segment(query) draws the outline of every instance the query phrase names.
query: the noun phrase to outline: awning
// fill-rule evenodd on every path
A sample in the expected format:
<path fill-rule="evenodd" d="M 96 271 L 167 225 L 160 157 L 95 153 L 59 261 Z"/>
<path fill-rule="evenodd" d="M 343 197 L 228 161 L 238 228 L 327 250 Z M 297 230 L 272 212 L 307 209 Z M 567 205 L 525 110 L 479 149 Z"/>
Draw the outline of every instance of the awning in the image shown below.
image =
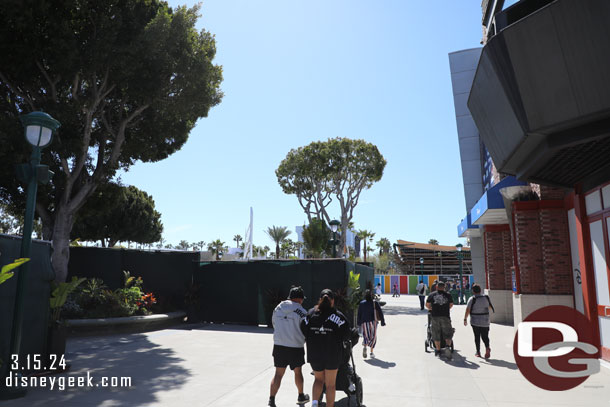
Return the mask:
<path fill-rule="evenodd" d="M 462 220 L 458 226 L 458 237 L 480 237 L 480 230 L 478 225 L 472 225 L 471 219 L 471 215 L 469 212 L 466 217 Z"/>
<path fill-rule="evenodd" d="M 485 192 L 472 209 L 470 213 L 471 219 L 473 225 L 500 224 L 508 224 L 508 218 L 504 203 L 503 197 L 500 191 L 504 188 L 519 186 L 527 186 L 527 183 L 519 180 L 512 176 L 508 176 L 500 181 L 500 182 Z"/>

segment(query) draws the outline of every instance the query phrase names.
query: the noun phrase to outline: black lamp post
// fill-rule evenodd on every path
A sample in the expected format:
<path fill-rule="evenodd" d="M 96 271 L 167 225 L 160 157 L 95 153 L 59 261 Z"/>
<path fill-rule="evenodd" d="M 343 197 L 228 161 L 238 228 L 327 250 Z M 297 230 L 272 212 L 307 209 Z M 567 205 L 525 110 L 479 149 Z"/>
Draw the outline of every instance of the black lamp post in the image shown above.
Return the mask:
<path fill-rule="evenodd" d="M 46 185 L 52 175 L 47 166 L 40 164 L 41 156 L 41 150 L 50 144 L 54 133 L 60 126 L 59 122 L 46 113 L 42 112 L 33 112 L 19 117 L 25 129 L 25 138 L 33 148 L 29 163 L 19 165 L 16 169 L 18 179 L 27 185 L 27 196 L 22 239 L 20 253 L 20 258 L 29 258 L 31 245 L 38 181 Z M 17 287 L 12 324 L 10 348 L 10 355 L 19 355 L 21 346 L 23 321 L 23 307 L 29 267 L 29 262 L 22 265 L 17 275 Z M 19 397 L 25 395 L 25 389 L 14 387 L 12 393 L 13 397 Z M 21 371 L 9 372 L 17 377 L 21 376 Z"/>
<path fill-rule="evenodd" d="M 340 224 L 340 222 L 336 220 L 331 220 L 329 223 L 331 230 L 333 234 L 333 238 L 331 241 L 332 246 L 333 250 L 333 258 L 337 258 L 336 248 L 336 244 L 337 246 L 338 242 L 336 238 L 336 233 Z"/>
<path fill-rule="evenodd" d="M 420 279 L 423 278 L 423 269 L 424 261 L 423 257 L 420 257 L 419 261 L 420 263 L 420 272 L 421 276 Z"/>
<path fill-rule="evenodd" d="M 463 280 L 462 276 L 463 272 L 463 255 L 462 251 L 463 245 L 459 242 L 456 246 L 457 253 L 457 257 L 459 261 L 459 280 L 460 278 L 459 287 L 460 291 L 463 296 Z"/>

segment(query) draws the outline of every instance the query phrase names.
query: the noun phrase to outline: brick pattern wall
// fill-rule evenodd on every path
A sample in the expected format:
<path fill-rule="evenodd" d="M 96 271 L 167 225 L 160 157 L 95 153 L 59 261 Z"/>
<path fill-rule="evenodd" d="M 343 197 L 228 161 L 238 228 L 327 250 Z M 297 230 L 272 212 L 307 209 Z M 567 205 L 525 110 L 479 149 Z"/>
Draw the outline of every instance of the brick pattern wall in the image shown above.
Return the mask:
<path fill-rule="evenodd" d="M 542 257 L 544 266 L 545 282 L 545 292 L 548 294 L 573 294 L 573 289 L 572 270 L 571 263 L 569 241 L 569 231 L 566 211 L 561 208 L 540 209 L 541 242 L 542 244 Z"/>
<path fill-rule="evenodd" d="M 521 294 L 572 294 L 573 290 L 568 228 L 566 210 L 556 204 L 550 206 L 547 201 L 536 201 L 532 202 L 514 203 L 514 230 L 517 255 L 517 264 L 520 274 Z"/>
<path fill-rule="evenodd" d="M 539 195 L 541 200 L 563 200 L 568 191 L 564 188 L 553 187 L 551 186 L 540 185 L 540 190 Z"/>
<path fill-rule="evenodd" d="M 512 274 L 511 269 L 513 265 L 512 256 L 512 244 L 509 227 L 497 227 L 486 226 L 484 234 L 484 238 L 486 262 L 486 269 L 490 290 L 512 290 Z"/>
<path fill-rule="evenodd" d="M 520 279 L 521 293 L 526 294 L 543 294 L 545 290 L 541 244 L 540 221 L 539 223 L 538 209 L 526 210 L 516 210 L 514 207 L 514 228 L 517 257 L 517 261 L 520 274 Z"/>

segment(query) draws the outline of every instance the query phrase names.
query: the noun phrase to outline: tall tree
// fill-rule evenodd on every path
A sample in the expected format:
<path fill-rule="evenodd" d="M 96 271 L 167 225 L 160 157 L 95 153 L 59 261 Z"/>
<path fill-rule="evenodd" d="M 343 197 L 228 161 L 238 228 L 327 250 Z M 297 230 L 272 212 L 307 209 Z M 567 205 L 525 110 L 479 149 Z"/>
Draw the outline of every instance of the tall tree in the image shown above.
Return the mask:
<path fill-rule="evenodd" d="M 376 246 L 379 248 L 379 255 L 386 254 L 388 254 L 390 250 L 391 246 L 390 240 L 386 238 L 382 238 L 376 242 Z"/>
<path fill-rule="evenodd" d="M 243 240 L 242 236 L 238 234 L 234 236 L 233 240 L 236 241 L 236 247 L 240 248 L 239 247 L 239 242 Z"/>
<path fill-rule="evenodd" d="M 212 63 L 216 51 L 214 36 L 204 30 L 197 31 L 198 8 L 171 8 L 162 0 L 107 0 L 7 0 L 0 3 L 0 146 L 0 200 L 19 208 L 24 206 L 25 194 L 13 175 L 13 164 L 27 161 L 29 154 L 18 117 L 31 111 L 43 110 L 62 123 L 50 146 L 44 150 L 42 160 L 56 174 L 49 185 L 40 187 L 36 210 L 42 221 L 44 238 L 54 241 L 52 260 L 58 281 L 64 281 L 67 275 L 69 237 L 77 213 L 98 186 L 113 178 L 118 169 L 127 169 L 138 160 L 148 162 L 162 160 L 181 148 L 198 119 L 207 116 L 210 109 L 221 101 L 222 68 Z"/>
<path fill-rule="evenodd" d="M 280 226 L 281 227 L 276 226 L 268 227 L 268 229 L 264 232 L 276 243 L 276 259 L 280 259 L 280 246 L 285 239 L 290 235 L 291 231 L 286 227 Z"/>
<path fill-rule="evenodd" d="M 74 226 L 71 233 L 71 238 L 83 241 L 91 241 L 100 240 L 103 247 L 113 247 L 118 241 L 129 241 L 139 243 L 152 243 L 160 240 L 163 227 L 160 219 L 161 214 L 155 210 L 155 205 L 153 197 L 133 186 L 123 186 L 113 183 L 109 183 L 99 186 L 76 216 Z"/>
<path fill-rule="evenodd" d="M 372 232 L 367 230 L 359 230 L 356 235 L 360 238 L 364 245 L 363 251 L 364 259 L 365 263 L 367 260 L 367 252 L 368 254 L 367 245 L 367 241 L 372 242 L 375 235 L 376 234 Z"/>
<path fill-rule="evenodd" d="M 353 140 L 345 138 L 336 138 L 321 142 L 314 142 L 306 146 L 291 150 L 276 170 L 278 182 L 286 194 L 295 194 L 310 223 L 314 216 L 329 223 L 332 219 L 328 214 L 327 207 L 335 198 L 338 203 L 341 213 L 341 234 L 339 252 L 343 251 L 346 239 L 348 225 L 352 219 L 362 191 L 369 188 L 382 177 L 386 162 L 376 146 L 363 140 Z"/>
<path fill-rule="evenodd" d="M 428 244 L 433 245 L 439 245 L 439 241 L 436 239 L 429 239 Z"/>
<path fill-rule="evenodd" d="M 323 220 L 317 218 L 313 218 L 308 225 L 303 227 L 302 235 L 306 254 L 310 257 L 317 258 L 321 257 L 327 251 L 331 237 L 331 232 L 326 224 Z"/>

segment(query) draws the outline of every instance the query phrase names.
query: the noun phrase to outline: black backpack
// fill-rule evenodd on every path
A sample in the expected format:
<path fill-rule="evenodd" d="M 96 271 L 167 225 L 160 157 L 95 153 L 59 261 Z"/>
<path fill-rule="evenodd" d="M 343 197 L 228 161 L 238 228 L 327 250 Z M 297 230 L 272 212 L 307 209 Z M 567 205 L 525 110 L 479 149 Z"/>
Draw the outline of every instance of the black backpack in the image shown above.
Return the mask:
<path fill-rule="evenodd" d="M 494 313 L 495 313 L 495 309 L 488 295 L 485 295 L 486 299 L 487 298 L 489 305 Z M 474 296 L 472 302 L 470 310 L 471 309 L 472 310 L 473 309 L 477 299 L 477 296 Z M 471 311 L 471 315 L 485 315 L 489 313 L 490 312 L 482 313 L 472 313 Z"/>

